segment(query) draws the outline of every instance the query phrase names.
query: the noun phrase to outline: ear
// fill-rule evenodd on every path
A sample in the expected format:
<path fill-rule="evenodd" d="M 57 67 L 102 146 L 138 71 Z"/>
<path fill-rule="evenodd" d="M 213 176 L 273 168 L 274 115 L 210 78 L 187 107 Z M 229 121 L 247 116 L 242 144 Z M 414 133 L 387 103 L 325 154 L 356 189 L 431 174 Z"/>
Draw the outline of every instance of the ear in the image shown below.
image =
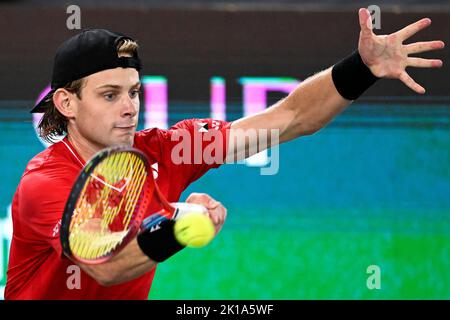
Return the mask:
<path fill-rule="evenodd" d="M 75 115 L 75 107 L 74 103 L 73 94 L 63 88 L 59 88 L 61 89 L 56 90 L 54 94 L 53 95 L 53 102 L 58 111 L 67 118 L 73 118 Z"/>

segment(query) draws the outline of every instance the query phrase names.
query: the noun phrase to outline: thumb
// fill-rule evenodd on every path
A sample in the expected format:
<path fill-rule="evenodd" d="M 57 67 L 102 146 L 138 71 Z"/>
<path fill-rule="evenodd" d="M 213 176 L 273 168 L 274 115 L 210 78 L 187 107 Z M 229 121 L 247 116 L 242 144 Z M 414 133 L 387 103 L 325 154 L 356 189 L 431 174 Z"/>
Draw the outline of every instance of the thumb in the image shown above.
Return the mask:
<path fill-rule="evenodd" d="M 217 207 L 217 206 L 221 203 L 211 198 L 207 204 L 207 206 L 209 209 L 213 209 Z"/>
<path fill-rule="evenodd" d="M 361 30 L 362 36 L 368 36 L 372 34 L 372 29 L 373 29 L 371 16 L 369 11 L 365 8 L 360 8 L 359 11 L 359 22 Z"/>

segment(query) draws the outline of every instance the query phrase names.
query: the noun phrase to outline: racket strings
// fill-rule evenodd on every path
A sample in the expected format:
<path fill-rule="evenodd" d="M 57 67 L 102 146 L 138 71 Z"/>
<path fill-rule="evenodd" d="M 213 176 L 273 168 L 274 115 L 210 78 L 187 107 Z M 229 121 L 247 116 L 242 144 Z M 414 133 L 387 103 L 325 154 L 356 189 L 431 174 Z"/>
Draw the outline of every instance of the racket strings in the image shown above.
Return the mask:
<path fill-rule="evenodd" d="M 86 182 L 76 206 L 70 227 L 71 231 L 69 239 L 71 250 L 77 256 L 84 259 L 94 259 L 106 255 L 117 247 L 121 243 L 128 233 L 130 224 L 135 213 L 135 209 L 142 196 L 142 191 L 148 173 L 144 162 L 140 157 L 132 153 L 120 152 L 113 155 L 100 162 Z"/>
<path fill-rule="evenodd" d="M 136 206 L 139 199 L 139 196 L 143 187 L 147 173 L 147 172 L 140 167 L 144 165 L 139 162 L 135 164 L 138 168 L 137 173 L 137 177 L 131 180 L 131 185 L 130 187 L 132 191 L 126 194 L 124 198 L 126 198 L 126 202 L 125 209 L 126 212 L 132 212 Z M 125 228 L 128 228 L 130 222 L 132 217 L 131 215 L 125 215 L 123 221 Z"/>
<path fill-rule="evenodd" d="M 129 181 L 130 173 L 129 159 L 125 158 L 124 153 L 120 153 L 115 155 L 108 160 L 103 167 L 98 169 L 100 170 L 104 169 L 106 176 L 107 181 L 115 181 L 115 184 L 104 189 L 105 193 L 106 194 L 102 197 L 104 208 L 103 216 L 104 214 L 103 222 L 102 226 L 106 228 L 109 226 L 116 217 L 120 210 L 122 206 L 124 197 L 122 196 L 118 205 L 112 205 L 110 200 L 116 193 L 121 192 L 114 198 L 117 198 L 119 194 L 122 194 L 123 188 L 126 188 L 126 181 Z M 122 182 L 123 185 L 117 185 L 118 182 Z M 126 215 L 130 213 L 126 211 Z"/>

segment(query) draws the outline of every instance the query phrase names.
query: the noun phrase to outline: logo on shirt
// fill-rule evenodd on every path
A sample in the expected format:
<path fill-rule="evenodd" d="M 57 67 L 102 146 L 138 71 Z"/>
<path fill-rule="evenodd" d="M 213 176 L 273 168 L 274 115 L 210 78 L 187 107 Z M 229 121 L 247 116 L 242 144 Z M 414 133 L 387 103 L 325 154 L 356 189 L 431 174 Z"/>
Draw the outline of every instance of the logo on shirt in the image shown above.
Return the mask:
<path fill-rule="evenodd" d="M 156 180 L 158 177 L 158 163 L 155 163 L 151 165 L 153 176 L 154 179 Z"/>
<path fill-rule="evenodd" d="M 52 236 L 54 237 L 59 233 L 61 224 L 62 223 L 61 218 L 56 224 L 54 228 L 53 227 L 53 232 Z"/>
<path fill-rule="evenodd" d="M 197 122 L 197 126 L 199 126 L 198 132 L 199 132 L 203 133 L 208 132 L 209 126 L 208 128 L 208 123 L 204 122 Z"/>
<path fill-rule="evenodd" d="M 221 125 L 220 121 L 214 120 L 212 122 L 212 128 L 215 130 L 219 130 L 220 128 L 220 123 Z"/>
<path fill-rule="evenodd" d="M 151 227 L 149 231 L 151 233 L 153 232 L 161 229 L 160 223 L 161 224 L 160 222 L 159 224 L 157 224 Z"/>
<path fill-rule="evenodd" d="M 203 133 L 207 133 L 210 128 L 209 129 L 209 124 L 206 122 L 196 122 L 196 124 L 198 127 L 198 132 Z M 211 128 L 215 130 L 219 130 L 221 126 L 221 122 L 217 120 L 213 120 L 211 123 Z"/>

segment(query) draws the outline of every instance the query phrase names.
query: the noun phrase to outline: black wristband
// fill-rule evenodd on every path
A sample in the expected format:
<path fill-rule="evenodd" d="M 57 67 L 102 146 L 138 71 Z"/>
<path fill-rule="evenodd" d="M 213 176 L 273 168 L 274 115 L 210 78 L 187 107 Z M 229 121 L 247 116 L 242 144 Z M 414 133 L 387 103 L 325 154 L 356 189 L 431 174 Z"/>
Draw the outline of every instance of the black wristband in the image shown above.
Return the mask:
<path fill-rule="evenodd" d="M 162 262 L 170 257 L 184 248 L 175 238 L 174 229 L 175 221 L 171 220 L 166 220 L 161 223 L 158 228 L 153 228 L 145 230 L 137 236 L 137 241 L 139 246 L 144 253 L 152 260 L 156 262 Z"/>
<path fill-rule="evenodd" d="M 368 67 L 363 62 L 358 50 L 356 50 L 351 54 L 333 66 L 332 71 L 332 78 L 335 86 L 340 95 L 347 100 L 355 100 L 361 95 L 380 78 L 374 76 Z"/>

